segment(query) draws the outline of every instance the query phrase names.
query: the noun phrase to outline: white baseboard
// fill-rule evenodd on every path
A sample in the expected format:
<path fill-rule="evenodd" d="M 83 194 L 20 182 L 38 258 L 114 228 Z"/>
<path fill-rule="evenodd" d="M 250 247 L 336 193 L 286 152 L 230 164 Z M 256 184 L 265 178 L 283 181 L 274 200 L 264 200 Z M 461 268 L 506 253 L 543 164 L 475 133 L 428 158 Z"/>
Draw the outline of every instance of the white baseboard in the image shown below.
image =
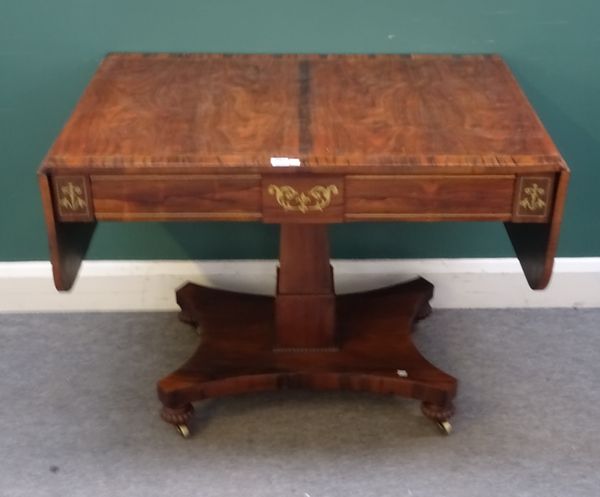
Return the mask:
<path fill-rule="evenodd" d="M 52 284 L 50 263 L 44 262 L 0 262 L 0 312 L 148 311 L 172 311 L 177 309 L 173 291 L 187 281 L 227 289 L 267 294 L 272 294 L 275 286 L 276 261 L 85 261 L 73 291 L 58 293 Z M 334 260 L 336 292 L 343 293 L 389 285 L 421 275 L 435 284 L 434 307 L 441 308 L 586 307 L 600 307 L 600 258 L 557 258 L 552 282 L 545 291 L 532 291 L 527 284 L 516 259 L 424 259 L 402 260 Z"/>

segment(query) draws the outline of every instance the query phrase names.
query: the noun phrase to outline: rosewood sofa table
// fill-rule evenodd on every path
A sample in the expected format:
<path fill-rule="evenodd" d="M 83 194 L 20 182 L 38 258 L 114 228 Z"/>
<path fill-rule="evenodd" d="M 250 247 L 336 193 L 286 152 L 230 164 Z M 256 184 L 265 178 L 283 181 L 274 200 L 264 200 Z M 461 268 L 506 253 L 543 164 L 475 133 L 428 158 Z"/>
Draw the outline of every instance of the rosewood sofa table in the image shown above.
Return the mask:
<path fill-rule="evenodd" d="M 423 279 L 364 293 L 336 295 L 329 259 L 327 224 L 355 221 L 503 221 L 531 289 L 545 288 L 552 271 L 569 174 L 567 166 L 503 60 L 497 55 L 249 55 L 120 53 L 106 56 L 40 168 L 39 178 L 46 219 L 55 287 L 64 292 L 72 287 L 97 221 L 258 221 L 281 224 L 277 287 L 274 297 L 241 294 L 188 283 L 176 292 L 182 320 L 201 328 L 201 344 L 186 364 L 157 383 L 163 418 L 188 436 L 193 402 L 216 396 L 274 389 L 356 390 L 420 399 L 423 413 L 449 433 L 457 380 L 429 363 L 410 341 L 414 322 L 428 315 L 434 286 Z"/>

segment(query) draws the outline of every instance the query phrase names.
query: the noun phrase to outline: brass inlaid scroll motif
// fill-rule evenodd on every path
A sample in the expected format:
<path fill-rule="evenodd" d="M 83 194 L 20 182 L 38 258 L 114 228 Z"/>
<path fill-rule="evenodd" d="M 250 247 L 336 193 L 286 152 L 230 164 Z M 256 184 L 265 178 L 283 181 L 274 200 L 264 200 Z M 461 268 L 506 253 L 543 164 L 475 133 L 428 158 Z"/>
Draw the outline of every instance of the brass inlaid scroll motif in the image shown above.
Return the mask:
<path fill-rule="evenodd" d="M 82 187 L 74 184 L 69 181 L 66 185 L 60 185 L 58 202 L 60 207 L 66 211 L 80 212 L 83 210 L 87 209 L 87 203 L 84 197 L 85 194 Z"/>
<path fill-rule="evenodd" d="M 545 176 L 519 176 L 517 186 L 513 207 L 514 220 L 517 222 L 546 222 L 550 214 L 552 205 L 553 185 L 553 177 L 549 175 Z"/>
<path fill-rule="evenodd" d="M 545 189 L 541 188 L 537 183 L 533 183 L 532 185 L 524 188 L 523 192 L 525 197 L 520 200 L 519 205 L 529 211 L 535 212 L 542 209 L 545 209 L 546 203 L 544 199 L 546 195 Z"/>
<path fill-rule="evenodd" d="M 55 176 L 53 180 L 54 187 L 55 205 L 59 219 L 65 221 L 92 221 L 93 219 L 91 198 L 89 193 L 90 191 L 87 178 L 83 176 Z"/>
<path fill-rule="evenodd" d="M 306 192 L 299 192 L 289 185 L 284 185 L 280 186 L 272 184 L 268 186 L 268 193 L 275 196 L 277 203 L 286 211 L 297 211 L 304 214 L 311 211 L 316 211 L 321 212 L 329 206 L 333 195 L 337 195 L 339 192 L 337 186 L 332 184 L 327 186 L 317 185 Z"/>

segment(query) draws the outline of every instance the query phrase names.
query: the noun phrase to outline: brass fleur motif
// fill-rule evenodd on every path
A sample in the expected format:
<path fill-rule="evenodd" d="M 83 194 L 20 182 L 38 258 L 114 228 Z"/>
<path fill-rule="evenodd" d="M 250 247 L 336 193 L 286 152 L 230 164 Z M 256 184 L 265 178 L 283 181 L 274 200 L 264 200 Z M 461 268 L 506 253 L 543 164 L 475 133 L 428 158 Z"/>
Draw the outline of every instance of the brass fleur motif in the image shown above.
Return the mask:
<path fill-rule="evenodd" d="M 66 183 L 68 184 L 60 186 L 60 193 L 58 201 L 60 206 L 66 210 L 77 211 L 85 209 L 87 205 L 82 187 L 74 184 L 71 182 Z"/>
<path fill-rule="evenodd" d="M 285 185 L 279 186 L 272 184 L 268 186 L 268 193 L 275 196 L 277 202 L 285 211 L 298 211 L 304 214 L 310 211 L 322 211 L 329 206 L 332 196 L 339 193 L 338 189 L 336 185 L 327 185 L 329 186 L 316 185 L 306 192 L 299 192 L 289 185 Z"/>
<path fill-rule="evenodd" d="M 519 204 L 526 209 L 532 211 L 536 211 L 542 209 L 546 206 L 546 202 L 541 197 L 545 195 L 545 191 L 543 188 L 539 187 L 537 183 L 533 183 L 531 186 L 524 188 L 524 193 L 527 197 L 520 200 Z"/>

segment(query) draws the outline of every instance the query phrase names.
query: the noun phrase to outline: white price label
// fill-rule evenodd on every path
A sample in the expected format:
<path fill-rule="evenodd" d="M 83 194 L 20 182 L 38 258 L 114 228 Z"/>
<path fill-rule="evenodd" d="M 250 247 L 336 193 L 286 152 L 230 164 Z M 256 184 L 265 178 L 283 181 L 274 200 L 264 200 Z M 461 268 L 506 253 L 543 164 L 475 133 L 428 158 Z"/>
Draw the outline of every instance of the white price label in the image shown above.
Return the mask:
<path fill-rule="evenodd" d="M 301 165 L 300 158 L 278 157 L 271 157 L 270 161 L 272 167 L 297 167 Z"/>

